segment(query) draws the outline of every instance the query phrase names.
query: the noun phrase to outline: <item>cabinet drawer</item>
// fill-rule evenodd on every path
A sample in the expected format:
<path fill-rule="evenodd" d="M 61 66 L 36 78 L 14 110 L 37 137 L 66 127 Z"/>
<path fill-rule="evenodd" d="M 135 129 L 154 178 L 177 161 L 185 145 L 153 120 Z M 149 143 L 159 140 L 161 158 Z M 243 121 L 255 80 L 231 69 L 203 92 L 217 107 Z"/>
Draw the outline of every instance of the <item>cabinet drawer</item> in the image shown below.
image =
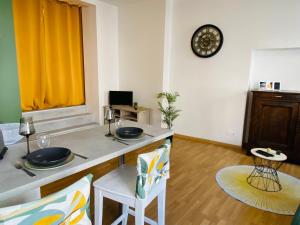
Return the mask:
<path fill-rule="evenodd" d="M 268 92 L 256 91 L 258 92 L 254 92 L 254 97 L 268 100 L 285 101 L 287 101 L 300 102 L 300 94 L 289 93 L 281 92 Z"/>

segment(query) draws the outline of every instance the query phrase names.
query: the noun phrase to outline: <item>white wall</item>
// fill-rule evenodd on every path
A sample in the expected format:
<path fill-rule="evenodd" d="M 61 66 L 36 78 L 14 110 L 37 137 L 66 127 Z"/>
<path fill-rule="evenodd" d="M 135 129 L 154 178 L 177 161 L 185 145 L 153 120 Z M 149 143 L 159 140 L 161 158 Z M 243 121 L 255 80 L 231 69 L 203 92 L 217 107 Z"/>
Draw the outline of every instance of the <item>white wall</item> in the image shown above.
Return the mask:
<path fill-rule="evenodd" d="M 97 6 L 85 3 L 88 5 L 86 7 L 82 7 L 82 21 L 83 41 L 84 65 L 85 87 L 85 104 L 87 108 L 87 112 L 93 114 L 96 122 L 100 123 L 99 102 L 98 67 L 97 52 L 97 48 L 94 47 L 97 46 L 97 35 L 96 12 L 96 7 Z"/>
<path fill-rule="evenodd" d="M 170 91 L 170 79 L 171 65 L 172 39 L 172 32 L 173 12 L 173 0 L 165 0 L 165 12 L 164 31 L 164 47 L 163 76 L 163 86 L 162 88 L 164 92 L 166 92 Z"/>
<path fill-rule="evenodd" d="M 300 48 L 288 48 L 286 49 L 267 49 L 253 50 L 252 54 L 250 74 L 250 85 L 251 89 L 258 89 L 260 81 L 274 81 L 281 82 L 281 90 L 300 90 Z"/>
<path fill-rule="evenodd" d="M 171 68 L 170 77 L 171 89 L 178 91 L 181 95 L 177 106 L 184 111 L 175 123 L 175 132 L 187 135 L 240 145 L 241 144 L 246 96 L 248 88 L 252 49 L 271 48 L 287 48 L 300 46 L 300 0 L 285 1 L 277 0 L 250 0 L 174 0 L 171 54 Z M 203 59 L 196 57 L 190 49 L 190 40 L 193 33 L 198 27 L 207 23 L 213 23 L 222 30 L 224 37 L 224 44 L 219 53 L 211 58 Z"/>
<path fill-rule="evenodd" d="M 160 0 L 141 0 L 126 4 L 121 4 L 119 7 L 119 52 L 120 90 L 132 90 L 134 93 L 134 101 L 137 101 L 139 104 L 153 109 L 151 116 L 151 123 L 155 125 L 160 125 L 160 115 L 157 110 L 157 106 L 155 97 L 157 93 L 162 91 L 163 73 L 164 32 L 164 12 L 165 8 L 164 1 Z"/>
<path fill-rule="evenodd" d="M 97 39 L 98 59 L 99 89 L 100 111 L 100 122 L 102 125 L 103 119 L 103 106 L 108 105 L 108 90 L 119 90 L 119 46 L 118 39 L 119 41 L 118 18 L 118 7 L 101 1 L 96 1 L 97 7 Z"/>

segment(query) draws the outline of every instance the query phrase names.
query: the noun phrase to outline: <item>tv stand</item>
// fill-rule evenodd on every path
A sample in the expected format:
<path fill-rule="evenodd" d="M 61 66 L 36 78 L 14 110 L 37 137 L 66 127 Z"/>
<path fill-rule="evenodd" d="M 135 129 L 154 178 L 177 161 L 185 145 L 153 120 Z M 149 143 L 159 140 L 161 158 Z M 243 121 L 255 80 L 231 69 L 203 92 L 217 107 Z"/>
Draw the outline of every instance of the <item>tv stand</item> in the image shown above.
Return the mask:
<path fill-rule="evenodd" d="M 112 108 L 114 111 L 115 118 L 120 118 L 123 120 L 128 120 L 144 124 L 150 124 L 150 113 L 151 109 L 150 108 L 140 107 L 136 108 L 138 109 L 134 109 L 134 107 L 125 105 L 113 105 Z M 108 106 L 105 106 L 104 109 L 104 113 L 105 111 Z"/>

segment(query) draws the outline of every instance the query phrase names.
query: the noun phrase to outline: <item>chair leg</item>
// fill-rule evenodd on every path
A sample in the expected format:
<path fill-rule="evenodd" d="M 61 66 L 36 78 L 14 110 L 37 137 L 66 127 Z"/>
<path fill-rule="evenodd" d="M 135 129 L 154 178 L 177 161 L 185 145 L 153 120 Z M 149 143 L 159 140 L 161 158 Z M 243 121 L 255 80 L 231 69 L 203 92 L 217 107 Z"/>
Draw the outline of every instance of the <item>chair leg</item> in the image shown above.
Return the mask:
<path fill-rule="evenodd" d="M 95 208 L 94 217 L 94 221 L 95 225 L 102 225 L 103 213 L 103 195 L 101 191 L 96 188 L 94 190 L 94 198 L 95 198 L 94 202 Z"/>
<path fill-rule="evenodd" d="M 127 225 L 128 213 L 129 206 L 128 206 L 124 204 L 122 206 L 122 213 L 124 217 L 122 221 L 122 225 Z"/>
<path fill-rule="evenodd" d="M 135 213 L 135 225 L 144 225 L 144 218 L 145 210 L 144 206 L 143 201 L 139 200 L 136 200 Z"/>
<path fill-rule="evenodd" d="M 165 225 L 165 205 L 166 199 L 165 201 L 166 195 L 166 189 L 164 189 L 158 196 L 158 225 Z"/>

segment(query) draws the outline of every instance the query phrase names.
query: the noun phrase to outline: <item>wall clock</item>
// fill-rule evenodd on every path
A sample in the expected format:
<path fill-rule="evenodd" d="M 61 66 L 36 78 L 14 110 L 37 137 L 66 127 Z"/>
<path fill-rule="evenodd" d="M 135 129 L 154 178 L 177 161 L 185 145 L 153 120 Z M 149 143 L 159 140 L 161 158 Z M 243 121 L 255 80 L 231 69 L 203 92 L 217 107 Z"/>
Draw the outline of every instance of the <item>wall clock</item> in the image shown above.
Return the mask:
<path fill-rule="evenodd" d="M 194 33 L 191 40 L 191 46 L 193 51 L 198 57 L 207 58 L 212 56 L 218 53 L 218 52 L 221 48 L 223 43 L 223 35 L 220 29 L 214 25 L 210 24 L 206 24 L 198 28 Z"/>

